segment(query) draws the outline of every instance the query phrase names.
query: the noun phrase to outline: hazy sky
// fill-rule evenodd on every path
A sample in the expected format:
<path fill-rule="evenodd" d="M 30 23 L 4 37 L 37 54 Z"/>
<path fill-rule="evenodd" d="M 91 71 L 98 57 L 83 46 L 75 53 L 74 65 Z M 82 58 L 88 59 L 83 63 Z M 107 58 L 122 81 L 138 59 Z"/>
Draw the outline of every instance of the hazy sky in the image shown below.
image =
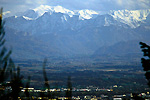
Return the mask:
<path fill-rule="evenodd" d="M 36 7 L 37 7 L 42 4 L 45 5 L 55 6 L 58 5 L 62 6 L 68 9 L 74 10 L 85 9 L 90 9 L 98 11 L 102 11 L 117 10 L 126 9 L 130 10 L 143 9 L 150 9 L 150 0 L 0 0 L 0 7 L 2 7 L 4 8 L 4 12 L 9 11 L 12 13 L 21 12 L 31 8 L 32 9 Z"/>

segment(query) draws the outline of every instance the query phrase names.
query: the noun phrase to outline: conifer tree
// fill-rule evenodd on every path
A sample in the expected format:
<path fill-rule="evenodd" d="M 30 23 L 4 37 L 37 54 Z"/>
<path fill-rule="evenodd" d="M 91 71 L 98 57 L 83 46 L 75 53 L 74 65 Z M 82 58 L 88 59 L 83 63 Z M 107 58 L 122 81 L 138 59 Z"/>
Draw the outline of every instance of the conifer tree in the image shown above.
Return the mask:
<path fill-rule="evenodd" d="M 0 75 L 1 79 L 0 77 L 0 83 L 2 83 L 7 79 L 8 75 L 8 64 L 10 57 L 11 51 L 8 51 L 4 45 L 5 41 L 4 36 L 5 36 L 5 32 L 3 27 L 4 23 L 2 21 L 2 9 L 1 7 L 0 18 Z"/>
<path fill-rule="evenodd" d="M 67 100 L 70 100 L 72 99 L 72 86 L 71 77 L 69 75 L 67 85 L 66 97 L 69 99 Z"/>
<path fill-rule="evenodd" d="M 20 95 L 21 89 L 23 87 L 23 83 L 22 82 L 23 76 L 20 75 L 20 68 L 18 65 L 17 69 L 16 69 L 14 64 L 12 60 L 10 60 L 10 64 L 12 68 L 11 79 L 10 83 L 12 90 L 11 94 L 11 98 L 14 100 L 17 100 Z"/>
<path fill-rule="evenodd" d="M 145 74 L 147 81 L 148 79 L 148 84 L 150 87 L 150 46 L 145 43 L 141 42 L 140 43 L 143 54 L 144 57 L 145 55 L 145 58 L 141 58 L 141 62 L 143 67 L 143 70 L 147 72 Z"/>
<path fill-rule="evenodd" d="M 5 84 L 7 79 L 8 79 L 9 75 L 10 67 L 9 69 L 9 65 L 8 67 L 11 51 L 12 50 L 8 51 L 4 45 L 5 41 L 4 36 L 5 38 L 5 33 L 4 29 L 3 25 L 4 27 L 4 22 L 2 20 L 2 7 L 0 10 L 0 89 L 1 87 L 0 92 L 0 100 L 4 99 L 2 100 L 6 99 L 7 95 L 6 97 L 7 93 L 4 92 L 5 88 Z"/>
<path fill-rule="evenodd" d="M 20 90 L 21 92 L 21 88 L 19 87 L 23 86 L 22 82 L 22 78 L 23 78 L 20 74 L 20 69 L 18 66 L 17 69 L 16 69 L 15 65 L 10 56 L 11 54 L 11 50 L 7 50 L 5 46 L 4 47 L 5 39 L 5 33 L 4 29 L 3 25 L 4 27 L 4 22 L 2 20 L 2 9 L 1 7 L 0 14 L 0 89 L 1 87 L 0 92 L 0 100 L 8 100 L 9 98 L 9 97 L 13 100 L 17 100 L 19 96 Z M 11 96 L 9 93 L 5 93 L 5 91 L 4 91 L 6 86 L 5 86 L 4 82 L 5 84 L 8 78 L 10 79 L 10 85 L 12 89 L 11 94 Z"/>
<path fill-rule="evenodd" d="M 50 94 L 50 89 L 49 80 L 48 80 L 45 68 L 46 67 L 47 59 L 45 57 L 43 64 L 43 70 L 44 82 L 44 88 L 48 90 L 47 95 L 47 97 L 51 99 L 52 97 L 51 92 Z"/>

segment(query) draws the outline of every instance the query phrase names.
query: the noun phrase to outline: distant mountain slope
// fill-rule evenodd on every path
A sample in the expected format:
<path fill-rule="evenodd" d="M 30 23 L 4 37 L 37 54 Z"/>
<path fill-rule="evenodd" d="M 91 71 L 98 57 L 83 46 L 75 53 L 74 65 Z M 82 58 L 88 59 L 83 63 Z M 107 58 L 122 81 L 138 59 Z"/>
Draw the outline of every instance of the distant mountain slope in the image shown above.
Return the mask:
<path fill-rule="evenodd" d="M 139 42 L 140 41 L 128 41 L 124 42 L 119 42 L 111 46 L 109 46 L 105 47 L 105 46 L 98 49 L 94 54 L 96 56 L 107 55 L 111 55 L 115 56 L 115 55 L 119 56 L 128 55 L 128 54 L 132 55 L 141 53 Z"/>
<path fill-rule="evenodd" d="M 20 59 L 22 57 L 35 59 L 39 58 L 57 56 L 57 57 L 62 56 L 66 56 L 89 55 L 112 54 L 116 54 L 119 52 L 123 54 L 134 53 L 133 47 L 138 48 L 138 42 L 143 41 L 150 42 L 149 38 L 150 36 L 150 15 L 149 10 L 128 11 L 128 10 L 115 11 L 111 11 L 111 13 L 106 14 L 101 14 L 98 12 L 86 9 L 87 10 L 83 10 L 75 11 L 69 10 L 60 6 L 47 6 L 41 5 L 40 7 L 21 13 L 17 16 L 12 16 L 4 19 L 5 21 L 5 28 L 7 35 L 6 37 L 8 46 L 12 46 L 14 52 L 13 56 L 17 59 Z M 122 52 L 119 48 L 124 48 Z M 105 49 L 102 48 L 105 47 Z"/>

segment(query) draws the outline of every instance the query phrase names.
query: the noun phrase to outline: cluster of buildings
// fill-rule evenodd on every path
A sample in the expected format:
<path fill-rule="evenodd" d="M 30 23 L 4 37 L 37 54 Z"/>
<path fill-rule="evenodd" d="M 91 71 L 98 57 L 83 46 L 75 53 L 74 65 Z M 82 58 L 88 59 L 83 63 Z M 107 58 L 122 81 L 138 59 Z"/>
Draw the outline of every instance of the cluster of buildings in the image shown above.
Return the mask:
<path fill-rule="evenodd" d="M 100 94 L 99 96 L 91 95 L 84 95 L 76 96 L 72 96 L 72 100 L 150 100 L 150 92 L 145 92 L 147 93 L 132 93 L 128 94 L 116 95 L 109 96 L 109 95 Z M 93 89 L 72 89 L 72 92 L 88 92 L 93 91 Z M 48 91 L 47 89 L 43 91 L 41 90 L 36 90 L 33 88 L 28 88 L 28 91 L 31 92 L 42 92 L 47 93 Z M 50 89 L 50 92 L 55 92 L 55 91 L 59 92 L 63 92 L 68 90 L 66 88 L 62 88 L 60 89 Z M 95 89 L 96 92 L 103 91 L 109 92 L 114 90 L 110 89 L 98 89 L 99 88 Z M 57 97 L 57 99 L 52 99 L 55 100 L 67 100 L 68 98 L 64 96 L 59 96 L 61 97 Z M 45 100 L 50 100 L 46 97 L 32 97 L 32 99 L 34 99 L 39 100 L 45 98 Z M 26 88 L 24 88 L 20 91 L 25 92 Z"/>
<path fill-rule="evenodd" d="M 72 100 L 150 100 L 150 95 L 147 93 L 142 93 L 136 94 L 132 93 L 130 94 L 118 95 L 114 95 L 111 97 L 110 97 L 107 95 L 103 95 L 103 94 L 99 96 L 90 95 L 80 96 L 72 96 Z M 67 100 L 68 98 L 64 96 L 55 98 L 54 99 L 50 99 L 47 97 L 33 97 L 33 96 L 29 99 L 32 100 L 30 99 L 35 100 Z M 27 99 L 25 96 L 24 98 L 20 98 L 20 100 L 27 100 Z"/>
<path fill-rule="evenodd" d="M 84 96 L 83 94 L 78 96 L 74 96 L 72 95 L 72 100 L 150 100 L 150 92 L 142 93 L 134 93 L 118 95 L 117 93 L 117 95 L 113 94 L 113 89 L 101 89 L 97 87 L 91 86 L 89 86 L 85 88 L 74 88 L 72 89 L 72 93 L 73 95 L 76 91 L 76 93 L 84 93 Z M 28 91 L 30 95 L 31 93 L 30 97 L 22 96 L 23 97 L 18 97 L 19 100 L 50 100 L 52 99 L 50 99 L 47 97 L 42 97 L 39 95 L 31 95 L 34 94 L 39 94 L 43 93 L 45 94 L 49 92 L 52 93 L 59 92 L 57 93 L 62 93 L 62 92 L 64 93 L 69 89 L 65 88 L 51 89 L 47 90 L 49 89 L 42 90 L 38 89 L 39 90 L 32 88 L 22 88 L 20 92 L 24 94 L 27 90 Z M 54 99 L 51 100 L 66 100 L 68 99 L 68 98 L 64 96 L 57 96 L 56 94 Z M 0 86 L 0 90 L 10 91 L 12 90 L 10 86 L 4 87 L 3 88 L 1 84 Z M 93 93 L 91 92 L 95 93 L 93 92 L 99 93 L 99 95 L 97 96 L 93 94 L 93 95 L 87 93 Z M 101 94 L 103 92 L 108 93 L 106 94 Z M 116 85 L 112 87 L 117 87 L 117 85 Z M 109 95 L 110 94 L 112 95 Z"/>
<path fill-rule="evenodd" d="M 54 92 L 64 92 L 68 90 L 67 88 L 62 88 L 58 89 L 60 88 L 56 89 L 51 89 L 47 90 L 49 89 L 43 90 L 37 90 L 33 88 L 22 88 L 22 90 L 20 91 L 25 92 L 27 90 L 30 92 L 49 92 L 47 91 Z M 80 89 L 76 88 L 74 88 L 73 87 L 72 92 L 89 92 L 93 91 L 96 92 L 101 91 L 110 92 L 114 90 L 112 89 L 104 89 L 94 88 L 96 89 L 90 88 L 78 88 Z"/>

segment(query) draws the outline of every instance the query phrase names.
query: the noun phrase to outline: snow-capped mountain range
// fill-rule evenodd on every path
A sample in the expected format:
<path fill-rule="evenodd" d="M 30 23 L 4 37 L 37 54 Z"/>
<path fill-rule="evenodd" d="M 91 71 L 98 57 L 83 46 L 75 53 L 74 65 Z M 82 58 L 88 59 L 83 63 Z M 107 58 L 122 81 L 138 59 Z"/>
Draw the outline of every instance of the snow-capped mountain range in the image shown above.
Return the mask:
<path fill-rule="evenodd" d="M 20 17 L 21 15 L 24 19 L 29 20 L 35 20 L 43 15 L 44 15 L 44 13 L 48 12 L 50 15 L 54 13 L 61 13 L 67 15 L 69 15 L 71 17 L 75 16 L 79 16 L 79 20 L 82 20 L 94 18 L 98 16 L 99 15 L 109 14 L 110 15 L 115 19 L 120 21 L 128 25 L 133 28 L 135 28 L 141 25 L 139 24 L 144 21 L 150 13 L 150 9 L 144 10 L 121 10 L 115 11 L 113 10 L 109 12 L 97 11 L 90 10 L 86 9 L 82 10 L 71 10 L 64 8 L 61 6 L 54 6 L 42 5 L 34 9 L 29 10 L 23 13 L 19 14 Z M 17 16 L 16 17 L 17 19 Z"/>
<path fill-rule="evenodd" d="M 100 50 L 104 47 L 109 50 L 110 46 L 112 51 L 118 48 L 112 48 L 117 46 L 112 46 L 118 43 L 126 46 L 123 47 L 127 47 L 127 43 L 131 42 L 144 41 L 149 41 L 150 34 L 150 9 L 144 10 L 122 10 L 106 12 L 100 11 L 95 11 L 86 9 L 82 10 L 71 10 L 64 8 L 60 6 L 54 6 L 42 5 L 34 9 L 31 9 L 25 12 L 20 13 L 16 15 L 5 18 L 5 31 L 9 34 L 7 38 L 8 44 L 14 46 L 15 49 L 14 52 L 21 56 L 26 56 L 35 57 L 31 55 L 34 55 L 38 57 L 40 56 L 71 55 L 90 55 L 95 54 L 93 55 L 100 54 L 96 51 L 104 51 L 108 53 L 107 50 Z M 127 51 L 123 53 L 127 53 L 131 50 L 127 49 Z M 129 45 L 128 49 L 129 48 L 135 47 Z M 49 51 L 49 53 L 45 54 L 46 51 Z M 13 44 L 12 40 L 16 40 Z M 18 48 L 18 44 L 21 48 Z M 130 51 L 133 52 L 133 50 Z"/>
<path fill-rule="evenodd" d="M 135 28 L 139 27 L 146 19 L 149 14 L 150 16 L 150 10 L 141 10 L 131 11 L 127 10 L 111 11 L 109 13 L 103 12 L 98 12 L 91 10 L 85 9 L 87 10 L 74 10 L 76 11 L 69 10 L 60 6 L 52 6 L 42 5 L 34 9 L 32 9 L 12 17 L 6 18 L 7 22 L 6 21 L 6 26 L 8 26 L 19 31 L 23 31 L 25 30 L 30 33 L 32 34 L 36 34 L 36 28 L 33 27 L 38 26 L 39 26 L 40 23 L 43 24 L 41 27 L 44 31 L 46 27 L 47 26 L 51 27 L 51 30 L 47 30 L 50 32 L 55 31 L 60 31 L 68 29 L 76 30 L 81 28 L 85 26 L 94 24 L 94 26 L 108 26 L 113 24 L 117 24 L 118 26 L 122 26 L 122 25 L 126 27 Z M 45 32 L 41 31 L 40 33 L 44 34 L 48 32 Z M 102 16 L 104 16 L 103 19 L 102 18 L 101 20 Z M 12 22 L 13 24 L 13 25 L 11 24 Z"/>
<path fill-rule="evenodd" d="M 92 15 L 98 15 L 99 13 L 95 11 L 86 9 L 84 10 L 71 10 L 64 8 L 61 6 L 54 6 L 42 5 L 34 9 L 27 10 L 27 11 L 23 13 L 17 14 L 17 16 L 23 16 L 26 18 L 24 19 L 30 20 L 34 20 L 38 18 L 44 14 L 44 13 L 48 12 L 50 15 L 54 13 L 62 13 L 70 16 L 71 17 L 76 16 L 74 15 L 79 15 L 79 19 L 82 20 L 86 19 L 90 19 L 94 16 Z"/>

